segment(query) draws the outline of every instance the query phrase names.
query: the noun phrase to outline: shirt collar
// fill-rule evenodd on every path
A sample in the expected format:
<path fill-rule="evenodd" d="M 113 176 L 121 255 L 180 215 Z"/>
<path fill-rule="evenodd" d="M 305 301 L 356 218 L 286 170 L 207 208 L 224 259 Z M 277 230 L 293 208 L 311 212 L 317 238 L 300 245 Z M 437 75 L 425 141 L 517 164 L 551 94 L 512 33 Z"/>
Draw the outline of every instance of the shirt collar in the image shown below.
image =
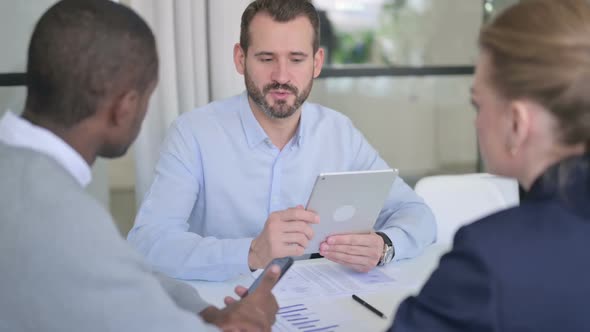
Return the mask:
<path fill-rule="evenodd" d="M 301 112 L 299 124 L 297 129 L 292 140 L 293 144 L 294 145 L 298 145 L 296 146 L 301 147 L 303 134 L 306 127 L 305 121 L 308 117 L 307 116 L 307 112 L 305 111 L 307 108 L 307 104 L 305 101 L 301 107 Z"/>
<path fill-rule="evenodd" d="M 30 149 L 47 155 L 51 157 L 61 165 L 79 182 L 82 187 L 86 187 L 90 182 L 92 177 L 90 168 L 82 156 L 63 140 L 47 129 L 37 126 L 9 111 L 0 120 L 0 141 L 8 145 Z"/>
<path fill-rule="evenodd" d="M 240 97 L 240 109 L 239 111 L 243 129 L 250 148 L 254 147 L 261 143 L 269 140 L 268 136 L 255 117 L 248 101 L 248 96 L 246 91 Z M 306 126 L 304 121 L 307 117 L 305 115 L 306 103 L 304 103 L 301 108 L 301 115 L 299 125 L 291 141 L 299 147 L 301 146 L 303 133 Z"/>
<path fill-rule="evenodd" d="M 255 118 L 248 101 L 248 96 L 246 91 L 240 97 L 239 105 L 240 109 L 240 116 L 242 124 L 243 129 L 250 148 L 253 148 L 259 144 L 269 139 L 268 136 Z"/>

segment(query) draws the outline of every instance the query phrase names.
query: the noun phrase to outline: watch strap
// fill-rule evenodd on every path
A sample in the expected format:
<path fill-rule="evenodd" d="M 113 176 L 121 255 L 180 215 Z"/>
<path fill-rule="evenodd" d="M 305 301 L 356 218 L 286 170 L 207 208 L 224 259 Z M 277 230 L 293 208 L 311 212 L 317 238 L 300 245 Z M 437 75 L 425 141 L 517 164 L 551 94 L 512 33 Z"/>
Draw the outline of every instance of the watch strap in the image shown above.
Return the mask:
<path fill-rule="evenodd" d="M 395 250 L 393 244 L 391 240 L 385 233 L 381 232 L 376 232 L 377 235 L 381 236 L 384 242 L 383 254 L 378 263 L 379 266 L 387 263 L 392 260 L 395 255 Z M 392 251 L 392 255 L 391 256 L 387 255 L 388 251 Z"/>

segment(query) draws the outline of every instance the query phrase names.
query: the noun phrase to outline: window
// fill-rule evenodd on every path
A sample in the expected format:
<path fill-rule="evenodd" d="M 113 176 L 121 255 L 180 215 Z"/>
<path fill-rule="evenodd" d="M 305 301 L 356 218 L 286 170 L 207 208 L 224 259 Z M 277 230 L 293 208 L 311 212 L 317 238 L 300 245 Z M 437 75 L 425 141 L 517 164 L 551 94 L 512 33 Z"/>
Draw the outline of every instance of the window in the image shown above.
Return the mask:
<path fill-rule="evenodd" d="M 361 64 L 384 66 L 398 66 L 467 65 L 472 64 L 477 54 L 476 39 L 483 17 L 482 1 L 468 0 L 314 0 L 320 12 L 320 18 L 323 18 L 321 43 L 328 51 L 329 59 L 328 63 L 336 65 Z"/>
<path fill-rule="evenodd" d="M 475 114 L 469 102 L 469 90 L 472 80 L 473 66 L 477 56 L 477 36 L 484 20 L 517 0 L 314 0 L 323 20 L 321 44 L 327 49 L 328 58 L 320 79 L 316 80 L 311 100 L 335 109 L 347 115 L 364 134 L 390 166 L 399 168 L 402 175 L 411 184 L 421 177 L 430 174 L 475 172 L 481 170 L 473 122 Z"/>

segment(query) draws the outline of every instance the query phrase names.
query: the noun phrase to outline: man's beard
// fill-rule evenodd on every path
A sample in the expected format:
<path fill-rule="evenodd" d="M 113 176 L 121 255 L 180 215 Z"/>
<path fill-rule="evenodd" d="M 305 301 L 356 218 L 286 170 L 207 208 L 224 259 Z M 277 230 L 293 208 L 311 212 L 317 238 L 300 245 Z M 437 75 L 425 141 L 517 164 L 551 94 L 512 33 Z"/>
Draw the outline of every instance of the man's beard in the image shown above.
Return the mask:
<path fill-rule="evenodd" d="M 288 84 L 281 84 L 276 82 L 265 85 L 262 90 L 258 89 L 252 80 L 246 69 L 245 72 L 245 83 L 248 95 L 257 106 L 270 118 L 287 118 L 294 114 L 301 106 L 309 96 L 313 83 L 313 78 L 300 94 L 299 91 L 295 86 Z M 290 91 L 295 97 L 294 105 L 289 105 L 286 100 L 281 100 L 275 101 L 275 105 L 270 106 L 265 97 L 271 90 L 283 90 Z"/>

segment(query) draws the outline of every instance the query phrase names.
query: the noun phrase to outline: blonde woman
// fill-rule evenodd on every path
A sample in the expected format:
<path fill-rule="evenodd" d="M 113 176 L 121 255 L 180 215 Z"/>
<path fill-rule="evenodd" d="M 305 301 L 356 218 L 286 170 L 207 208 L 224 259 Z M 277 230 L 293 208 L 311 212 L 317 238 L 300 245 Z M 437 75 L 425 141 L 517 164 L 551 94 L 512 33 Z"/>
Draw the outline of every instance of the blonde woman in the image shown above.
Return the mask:
<path fill-rule="evenodd" d="M 472 101 L 478 113 L 476 123 L 480 148 L 488 170 L 496 174 L 517 178 L 526 195 L 519 206 L 487 217 L 463 228 L 456 235 L 453 250 L 442 258 L 439 266 L 419 294 L 402 302 L 390 331 L 551 331 L 590 331 L 590 310 L 587 303 L 590 295 L 590 158 L 588 151 L 590 136 L 590 2 L 583 0 L 531 0 L 521 2 L 502 13 L 481 31 L 479 41 L 481 49 L 472 90 Z"/>

